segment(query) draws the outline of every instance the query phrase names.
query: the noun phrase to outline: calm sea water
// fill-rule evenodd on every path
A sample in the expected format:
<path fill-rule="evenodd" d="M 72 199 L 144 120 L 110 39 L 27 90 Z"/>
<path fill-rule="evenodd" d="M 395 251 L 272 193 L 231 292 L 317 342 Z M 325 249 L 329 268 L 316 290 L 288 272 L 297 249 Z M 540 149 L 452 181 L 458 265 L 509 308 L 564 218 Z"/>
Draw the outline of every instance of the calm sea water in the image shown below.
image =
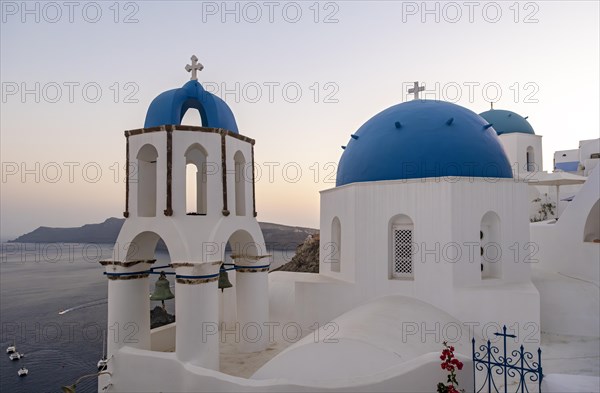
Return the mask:
<path fill-rule="evenodd" d="M 112 245 L 58 244 L 13 244 L 1 243 L 0 250 L 0 391 L 13 393 L 24 392 L 61 392 L 60 386 L 73 384 L 81 376 L 97 372 L 96 365 L 102 354 L 103 336 L 107 321 L 107 280 L 103 274 L 104 269 L 97 261 L 111 258 Z M 290 260 L 293 255 L 291 251 L 274 251 L 272 263 L 273 269 Z M 77 386 L 77 392 L 97 392 L 97 379 L 93 377 L 82 381 Z M 25 357 L 18 361 L 10 361 L 5 349 L 14 342 L 19 352 L 24 353 Z M 157 265 L 162 265 L 169 262 L 168 252 L 156 252 Z M 29 376 L 22 378 L 17 376 L 17 370 L 24 365 L 29 369 Z M 173 313 L 173 301 L 167 301 L 167 309 Z M 149 292 L 153 289 L 154 279 L 150 279 Z"/>

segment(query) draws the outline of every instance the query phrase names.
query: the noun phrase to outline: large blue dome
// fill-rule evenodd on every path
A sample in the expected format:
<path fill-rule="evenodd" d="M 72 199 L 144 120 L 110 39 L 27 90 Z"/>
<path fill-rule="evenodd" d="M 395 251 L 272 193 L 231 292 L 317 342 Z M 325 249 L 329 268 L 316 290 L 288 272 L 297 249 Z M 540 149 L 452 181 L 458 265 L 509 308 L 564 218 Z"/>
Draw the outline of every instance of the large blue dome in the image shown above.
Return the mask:
<path fill-rule="evenodd" d="M 206 91 L 197 80 L 191 80 L 182 87 L 177 89 L 170 90 L 162 93 L 153 100 L 148 109 L 145 121 L 145 128 L 155 127 L 165 125 L 180 125 L 183 118 L 187 110 L 191 108 L 197 109 L 200 113 L 202 122 L 202 126 L 206 127 L 226 129 L 238 134 L 238 130 L 234 115 L 228 105 L 218 97 Z"/>
<path fill-rule="evenodd" d="M 510 133 L 522 133 L 535 135 L 534 130 L 527 119 L 514 112 L 506 110 L 497 110 L 493 109 L 482 113 L 479 115 L 489 122 L 493 124 L 493 128 L 497 131 L 498 135 Z"/>
<path fill-rule="evenodd" d="M 357 182 L 453 176 L 499 178 L 512 178 L 511 166 L 495 131 L 483 118 L 468 109 L 448 102 L 427 100 L 414 100 L 393 106 L 379 113 L 369 120 L 353 135 L 343 153 L 338 166 L 336 186 Z"/>

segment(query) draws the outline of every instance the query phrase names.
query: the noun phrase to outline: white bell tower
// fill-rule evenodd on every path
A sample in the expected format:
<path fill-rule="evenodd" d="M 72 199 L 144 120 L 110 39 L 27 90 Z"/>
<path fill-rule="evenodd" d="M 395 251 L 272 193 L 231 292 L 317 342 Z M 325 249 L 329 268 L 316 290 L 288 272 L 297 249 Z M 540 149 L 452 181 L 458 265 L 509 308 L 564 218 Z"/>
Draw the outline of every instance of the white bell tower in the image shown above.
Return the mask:
<path fill-rule="evenodd" d="M 225 262 L 225 247 L 229 242 L 236 271 L 234 287 L 237 296 L 221 306 L 241 324 L 268 322 L 268 258 L 262 233 L 256 219 L 254 173 L 254 140 L 239 134 L 234 116 L 225 102 L 204 90 L 195 74 L 204 68 L 193 55 L 191 64 L 185 67 L 193 76 L 183 87 L 165 92 L 156 97 L 149 107 L 144 128 L 126 131 L 127 184 L 124 215 L 126 220 L 118 237 L 111 260 L 102 262 L 109 280 L 108 297 L 108 325 L 109 329 L 108 356 L 117 356 L 122 347 L 129 346 L 144 350 L 153 350 L 150 323 L 149 279 L 156 245 L 161 238 L 167 246 L 175 273 L 176 331 L 175 350 L 178 361 L 216 370 L 219 366 L 219 296 L 223 296 L 217 287 L 220 266 Z M 251 352 L 263 350 L 267 345 L 267 334 L 252 342 L 240 342 L 240 351 Z M 199 110 L 203 126 L 183 126 L 181 120 L 189 108 Z M 186 189 L 191 180 L 196 191 L 192 211 L 186 210 Z M 186 176 L 186 167 L 192 163 L 198 172 L 193 180 Z"/>
<path fill-rule="evenodd" d="M 491 103 L 491 110 L 479 114 L 491 124 L 496 131 L 512 166 L 514 175 L 521 177 L 529 177 L 535 174 L 543 171 L 542 150 L 542 135 L 536 135 L 533 128 L 528 121 L 528 117 L 523 117 L 516 113 L 511 111 L 493 108 L 493 103 Z"/>

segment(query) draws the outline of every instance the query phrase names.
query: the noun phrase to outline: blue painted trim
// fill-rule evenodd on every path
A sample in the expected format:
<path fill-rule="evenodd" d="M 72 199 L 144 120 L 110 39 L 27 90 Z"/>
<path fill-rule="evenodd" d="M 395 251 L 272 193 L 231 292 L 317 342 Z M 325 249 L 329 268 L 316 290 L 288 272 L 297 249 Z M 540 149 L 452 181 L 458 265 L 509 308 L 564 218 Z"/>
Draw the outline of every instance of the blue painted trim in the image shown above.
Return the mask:
<path fill-rule="evenodd" d="M 560 169 L 560 170 L 572 172 L 573 171 L 577 171 L 579 166 L 580 161 L 574 161 L 572 162 L 566 162 L 556 163 L 554 169 Z"/>
<path fill-rule="evenodd" d="M 246 268 L 256 269 L 265 268 L 269 268 L 270 266 L 270 264 L 266 264 L 268 265 L 256 266 L 249 266 L 235 265 L 236 270 L 237 269 Z"/>

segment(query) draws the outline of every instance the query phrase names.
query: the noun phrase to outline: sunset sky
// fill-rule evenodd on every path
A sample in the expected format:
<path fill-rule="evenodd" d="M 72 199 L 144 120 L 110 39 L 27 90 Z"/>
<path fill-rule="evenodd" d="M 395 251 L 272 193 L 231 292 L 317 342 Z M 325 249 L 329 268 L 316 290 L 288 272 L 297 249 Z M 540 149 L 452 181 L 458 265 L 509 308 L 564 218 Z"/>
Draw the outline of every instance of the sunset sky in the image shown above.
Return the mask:
<path fill-rule="evenodd" d="M 528 117 L 537 134 L 543 136 L 544 170 L 551 170 L 554 150 L 577 149 L 579 140 L 599 137 L 599 6 L 597 1 L 505 2 L 403 2 L 399 1 L 271 2 L 73 2 L 72 6 L 56 3 L 3 1 L 0 37 L 1 119 L 1 156 L 2 166 L 0 239 L 5 240 L 42 226 L 77 226 L 123 215 L 124 197 L 125 130 L 143 127 L 146 111 L 152 99 L 163 91 L 182 86 L 190 78 L 184 68 L 194 53 L 204 66 L 198 81 L 228 103 L 236 117 L 240 133 L 256 139 L 255 155 L 260 174 L 256 187 L 258 220 L 318 228 L 320 191 L 334 186 L 336 164 L 350 135 L 375 114 L 392 105 L 410 99 L 406 92 L 413 80 L 426 84 L 425 98 L 449 100 L 479 113 L 493 105 Z M 192 124 L 200 120 L 190 112 L 183 123 Z"/>

